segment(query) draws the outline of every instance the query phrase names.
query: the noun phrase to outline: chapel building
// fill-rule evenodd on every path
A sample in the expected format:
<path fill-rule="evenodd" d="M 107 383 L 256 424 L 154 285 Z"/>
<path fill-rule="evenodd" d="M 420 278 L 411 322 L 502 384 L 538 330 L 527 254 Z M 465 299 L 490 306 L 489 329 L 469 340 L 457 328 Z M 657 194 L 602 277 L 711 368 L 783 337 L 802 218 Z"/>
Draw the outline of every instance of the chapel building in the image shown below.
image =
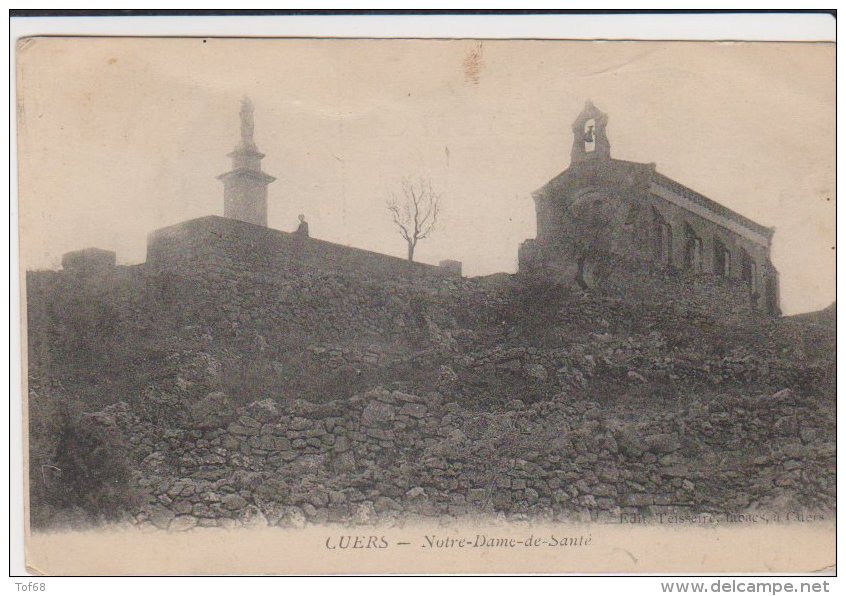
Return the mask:
<path fill-rule="evenodd" d="M 601 261 L 616 268 L 643 264 L 654 271 L 677 272 L 698 277 L 713 276 L 741 290 L 756 311 L 779 314 L 779 275 L 769 259 L 774 229 L 755 222 L 656 171 L 655 165 L 612 159 L 606 128 L 609 117 L 589 101 L 572 125 L 573 141 L 570 166 L 534 193 L 537 221 L 537 237 L 521 244 L 519 258 L 519 272 L 540 272 L 559 281 L 575 283 L 586 289 L 599 282 L 597 271 Z"/>

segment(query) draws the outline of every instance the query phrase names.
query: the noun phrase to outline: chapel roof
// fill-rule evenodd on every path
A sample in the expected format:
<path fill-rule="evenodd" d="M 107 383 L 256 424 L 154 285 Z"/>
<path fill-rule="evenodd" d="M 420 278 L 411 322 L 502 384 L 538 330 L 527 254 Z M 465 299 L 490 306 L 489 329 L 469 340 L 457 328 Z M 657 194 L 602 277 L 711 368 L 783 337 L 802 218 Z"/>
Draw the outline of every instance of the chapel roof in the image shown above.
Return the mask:
<path fill-rule="evenodd" d="M 639 170 L 650 173 L 650 180 L 655 183 L 676 193 L 719 216 L 726 218 L 753 231 L 770 238 L 774 232 L 774 228 L 764 226 L 671 178 L 657 171 L 653 164 L 610 158 L 612 159 L 594 162 L 593 167 L 601 163 L 611 163 L 613 167 L 627 168 L 633 170 Z M 573 171 L 572 165 L 554 177 L 535 193 L 541 195 L 546 191 L 561 184 Z M 584 167 L 580 163 L 577 167 Z"/>

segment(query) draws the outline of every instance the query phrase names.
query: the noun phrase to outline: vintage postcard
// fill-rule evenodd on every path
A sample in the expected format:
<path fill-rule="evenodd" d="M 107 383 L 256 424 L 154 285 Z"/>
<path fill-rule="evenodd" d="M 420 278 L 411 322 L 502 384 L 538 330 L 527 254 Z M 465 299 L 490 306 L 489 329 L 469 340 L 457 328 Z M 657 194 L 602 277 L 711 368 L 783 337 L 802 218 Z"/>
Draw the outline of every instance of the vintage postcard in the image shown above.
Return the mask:
<path fill-rule="evenodd" d="M 456 40 L 27 37 L 16 47 L 26 479 L 27 566 L 35 574 L 654 573 L 830 572 L 835 562 L 835 47 L 829 43 Z"/>

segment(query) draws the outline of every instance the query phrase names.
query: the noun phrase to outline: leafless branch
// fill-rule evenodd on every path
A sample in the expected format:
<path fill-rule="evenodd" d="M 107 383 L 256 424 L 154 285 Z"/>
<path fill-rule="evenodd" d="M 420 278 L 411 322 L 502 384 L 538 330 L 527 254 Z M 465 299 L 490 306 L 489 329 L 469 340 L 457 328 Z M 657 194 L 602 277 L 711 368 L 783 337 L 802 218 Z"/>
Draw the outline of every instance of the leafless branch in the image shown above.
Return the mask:
<path fill-rule="evenodd" d="M 416 184 L 407 179 L 402 179 L 400 186 L 400 196 L 392 192 L 386 206 L 400 234 L 408 245 L 408 259 L 413 261 L 413 253 L 418 241 L 429 237 L 434 230 L 440 211 L 440 203 L 442 195 L 434 190 L 431 181 L 420 179 Z"/>

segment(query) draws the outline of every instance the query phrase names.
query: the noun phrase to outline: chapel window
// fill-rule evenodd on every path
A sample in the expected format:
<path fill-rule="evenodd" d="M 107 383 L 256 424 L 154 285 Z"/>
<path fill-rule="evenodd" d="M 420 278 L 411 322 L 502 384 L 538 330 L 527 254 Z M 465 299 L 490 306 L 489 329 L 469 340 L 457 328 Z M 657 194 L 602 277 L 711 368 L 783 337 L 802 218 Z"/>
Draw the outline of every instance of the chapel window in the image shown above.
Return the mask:
<path fill-rule="evenodd" d="M 672 246 L 672 228 L 658 211 L 653 208 L 653 232 L 654 252 L 656 261 L 662 264 L 667 265 L 671 264 Z"/>
<path fill-rule="evenodd" d="M 629 207 L 624 224 L 624 225 L 629 226 L 634 226 L 638 221 L 641 216 L 641 212 L 640 207 L 637 203 L 634 203 Z"/>
<path fill-rule="evenodd" d="M 714 245 L 714 273 L 727 278 L 731 276 L 731 253 L 720 240 L 715 240 Z"/>
<path fill-rule="evenodd" d="M 685 235 L 686 239 L 685 250 L 685 268 L 698 273 L 702 273 L 702 240 L 698 237 L 693 229 L 689 224 L 685 224 Z"/>

